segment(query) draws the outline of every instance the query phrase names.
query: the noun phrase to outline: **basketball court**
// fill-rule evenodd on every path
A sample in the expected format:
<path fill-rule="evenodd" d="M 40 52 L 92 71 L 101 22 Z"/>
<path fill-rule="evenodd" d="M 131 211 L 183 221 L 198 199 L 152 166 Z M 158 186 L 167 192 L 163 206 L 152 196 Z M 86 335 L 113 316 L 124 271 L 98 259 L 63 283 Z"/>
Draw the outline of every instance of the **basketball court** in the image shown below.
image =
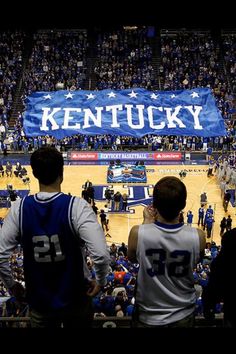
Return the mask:
<path fill-rule="evenodd" d="M 216 177 L 207 177 L 207 165 L 190 166 L 176 165 L 150 165 L 146 166 L 147 176 L 147 184 L 133 183 L 115 183 L 111 184 L 107 183 L 107 164 L 105 165 L 66 165 L 64 169 L 64 179 L 61 190 L 65 193 L 71 193 L 72 195 L 81 196 L 82 187 L 87 179 L 91 180 L 95 188 L 95 201 L 99 210 L 103 208 L 106 203 L 104 195 L 104 190 L 108 184 L 114 191 L 129 194 L 130 198 L 128 204 L 127 212 L 110 213 L 109 220 L 109 233 L 112 237 L 107 239 L 108 243 L 119 243 L 123 242 L 127 243 L 130 229 L 134 225 L 142 223 L 142 214 L 144 206 L 150 203 L 154 184 L 161 178 L 165 176 L 171 175 L 179 177 L 179 173 L 183 168 L 187 170 L 186 177 L 182 179 L 187 188 L 188 194 L 186 207 L 184 211 L 185 223 L 187 211 L 191 210 L 193 214 L 193 226 L 196 227 L 198 219 L 198 209 L 200 206 L 200 193 L 207 192 L 208 202 L 207 206 L 211 205 L 214 211 L 214 216 L 215 220 L 213 227 L 212 238 L 207 241 L 213 241 L 220 245 L 220 222 L 223 216 L 231 215 L 234 224 L 235 208 L 229 203 L 228 211 L 226 214 L 224 211 L 220 194 L 220 189 L 217 184 Z M 7 177 L 5 176 L 0 178 L 0 190 L 6 190 L 8 184 L 11 184 L 15 190 L 28 190 L 31 195 L 38 191 L 38 185 L 37 180 L 33 177 L 30 166 L 26 166 L 31 183 L 24 183 L 21 178 L 13 177 Z M 0 208 L 0 216 L 5 217 L 8 211 L 8 208 Z M 99 215 L 98 220 L 100 221 Z"/>

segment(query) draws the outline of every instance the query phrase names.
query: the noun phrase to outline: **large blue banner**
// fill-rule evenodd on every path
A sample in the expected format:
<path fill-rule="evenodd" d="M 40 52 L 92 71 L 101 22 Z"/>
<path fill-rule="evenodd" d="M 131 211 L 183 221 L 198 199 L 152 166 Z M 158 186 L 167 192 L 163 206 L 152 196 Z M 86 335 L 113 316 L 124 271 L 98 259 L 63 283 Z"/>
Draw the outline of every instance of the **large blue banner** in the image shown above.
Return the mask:
<path fill-rule="evenodd" d="M 180 135 L 209 137 L 226 135 L 224 121 L 217 107 L 210 89 L 206 88 L 197 88 L 192 90 L 162 91 L 154 92 L 139 88 L 119 90 L 86 91 L 82 90 L 76 91 L 67 91 L 63 90 L 48 92 L 35 92 L 26 99 L 27 106 L 24 116 L 24 128 L 26 136 L 51 135 L 59 139 L 76 134 L 85 134 L 89 135 L 102 134 L 125 135 L 139 137 L 147 134 L 166 135 Z"/>

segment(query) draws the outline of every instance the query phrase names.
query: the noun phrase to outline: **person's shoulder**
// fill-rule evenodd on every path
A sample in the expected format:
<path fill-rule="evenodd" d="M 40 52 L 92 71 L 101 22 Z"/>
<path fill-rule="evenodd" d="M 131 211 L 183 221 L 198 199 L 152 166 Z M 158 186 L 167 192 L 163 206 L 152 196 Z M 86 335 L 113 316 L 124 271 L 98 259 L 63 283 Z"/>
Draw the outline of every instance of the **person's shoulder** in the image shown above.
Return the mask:
<path fill-rule="evenodd" d="M 198 228 L 195 228 L 195 229 L 200 237 L 205 237 L 205 234 L 203 230 Z"/>
<path fill-rule="evenodd" d="M 16 193 L 16 201 L 15 199 L 14 203 L 11 204 L 11 209 L 19 209 L 20 205 L 22 201 L 22 198 L 19 198 L 19 195 L 18 197 Z"/>
<path fill-rule="evenodd" d="M 138 235 L 139 227 L 141 226 L 145 226 L 143 225 L 135 225 L 130 229 L 130 233 L 129 236 L 132 237 L 137 237 Z"/>
<path fill-rule="evenodd" d="M 85 199 L 78 196 L 72 196 L 72 197 L 74 200 L 74 204 L 80 204 L 82 206 L 90 205 L 88 203 Z"/>
<path fill-rule="evenodd" d="M 83 198 L 76 196 L 74 196 L 73 199 L 73 207 L 72 205 L 73 210 L 79 210 L 81 212 L 92 212 L 92 215 L 96 216 L 93 210 L 91 205 Z"/>

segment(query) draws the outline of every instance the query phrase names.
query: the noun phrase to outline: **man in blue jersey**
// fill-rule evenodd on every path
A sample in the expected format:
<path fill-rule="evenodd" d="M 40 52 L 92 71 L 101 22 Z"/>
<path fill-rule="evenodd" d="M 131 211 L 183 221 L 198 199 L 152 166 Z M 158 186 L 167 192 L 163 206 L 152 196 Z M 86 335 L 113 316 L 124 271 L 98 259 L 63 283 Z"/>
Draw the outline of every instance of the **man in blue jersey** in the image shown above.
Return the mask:
<path fill-rule="evenodd" d="M 200 208 L 198 210 L 198 226 L 201 224 L 202 227 L 204 225 L 203 220 L 204 222 L 204 213 L 205 213 L 204 209 L 204 205 L 202 204 Z"/>
<path fill-rule="evenodd" d="M 129 234 L 128 247 L 128 257 L 131 262 L 139 262 L 139 268 L 137 280 L 135 312 L 135 317 L 134 325 L 138 327 L 191 327 L 194 323 L 194 314 L 196 299 L 196 295 L 194 285 L 193 270 L 200 258 L 200 252 L 204 253 L 205 245 L 205 236 L 202 230 L 194 228 L 179 222 L 179 212 L 185 208 L 187 193 L 186 188 L 182 181 L 175 177 L 164 177 L 156 183 L 153 193 L 153 205 L 144 209 L 144 218 L 143 225 L 133 226 Z"/>
<path fill-rule="evenodd" d="M 3 227 L 0 234 L 0 277 L 6 286 L 20 302 L 25 296 L 30 308 L 31 322 L 33 327 L 91 327 L 93 317 L 91 297 L 97 294 L 106 283 L 106 276 L 108 272 L 109 257 L 103 232 L 90 205 L 83 199 L 62 193 L 61 186 L 63 179 L 63 167 L 64 163 L 62 155 L 54 148 L 45 147 L 37 150 L 31 156 L 31 165 L 34 176 L 39 180 L 39 193 L 15 202 L 4 221 Z M 20 284 L 13 279 L 9 265 L 9 258 L 12 252 L 20 242 L 23 249 L 24 259 L 24 271 L 26 291 Z M 91 280 L 89 271 L 86 264 L 85 253 L 85 248 L 93 260 L 96 274 L 96 280 Z"/>

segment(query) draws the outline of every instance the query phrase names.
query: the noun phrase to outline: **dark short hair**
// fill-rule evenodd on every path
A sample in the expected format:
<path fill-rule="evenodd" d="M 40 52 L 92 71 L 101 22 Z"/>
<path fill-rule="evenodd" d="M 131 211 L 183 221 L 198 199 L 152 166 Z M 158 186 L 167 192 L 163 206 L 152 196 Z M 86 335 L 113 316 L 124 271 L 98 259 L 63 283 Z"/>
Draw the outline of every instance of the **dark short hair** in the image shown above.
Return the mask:
<path fill-rule="evenodd" d="M 30 161 L 31 166 L 33 171 L 33 175 L 38 179 L 40 183 L 45 185 L 49 185 L 55 182 L 58 177 L 63 177 L 63 170 L 64 162 L 62 154 L 55 148 L 51 147 L 42 147 L 32 153 Z"/>
<path fill-rule="evenodd" d="M 168 176 L 159 180 L 156 184 L 154 188 L 153 195 L 153 205 L 158 211 L 162 217 L 168 221 L 172 221 L 174 219 L 179 215 L 180 211 L 184 209 L 186 205 L 187 192 L 186 187 L 182 181 L 178 177 Z"/>

